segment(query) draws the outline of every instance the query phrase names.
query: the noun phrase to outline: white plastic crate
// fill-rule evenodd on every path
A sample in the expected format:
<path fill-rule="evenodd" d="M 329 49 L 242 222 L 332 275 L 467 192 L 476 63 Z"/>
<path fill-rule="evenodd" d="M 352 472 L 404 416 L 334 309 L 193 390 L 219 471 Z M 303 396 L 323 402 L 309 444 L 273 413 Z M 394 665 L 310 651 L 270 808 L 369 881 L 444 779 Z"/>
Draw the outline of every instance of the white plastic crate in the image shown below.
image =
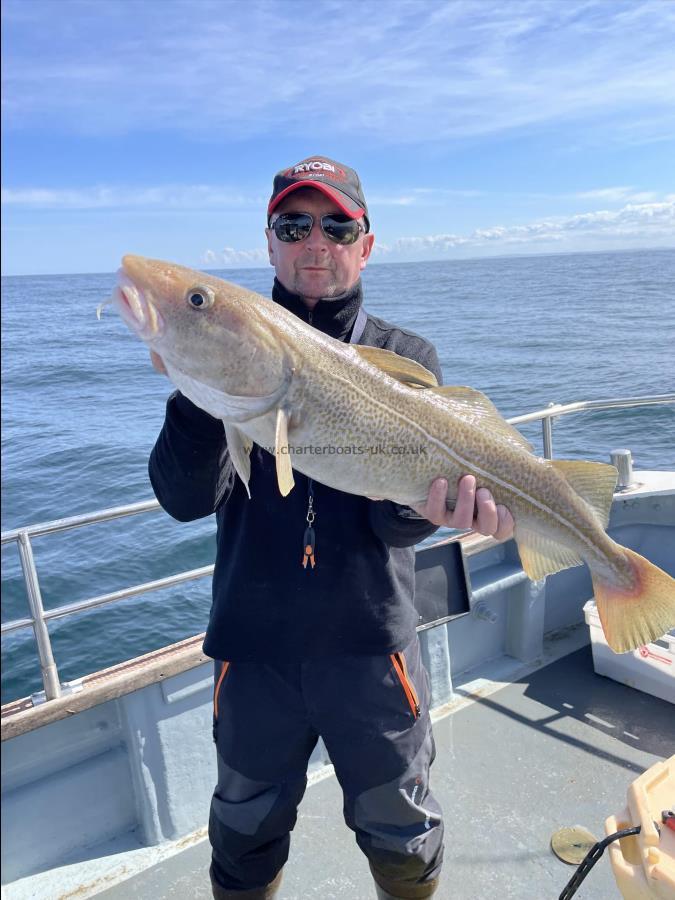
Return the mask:
<path fill-rule="evenodd" d="M 594 668 L 597 673 L 675 704 L 675 631 L 671 631 L 660 639 L 628 653 L 616 654 L 610 649 L 606 641 L 594 600 L 589 600 L 584 607 L 585 620 L 590 630 Z"/>

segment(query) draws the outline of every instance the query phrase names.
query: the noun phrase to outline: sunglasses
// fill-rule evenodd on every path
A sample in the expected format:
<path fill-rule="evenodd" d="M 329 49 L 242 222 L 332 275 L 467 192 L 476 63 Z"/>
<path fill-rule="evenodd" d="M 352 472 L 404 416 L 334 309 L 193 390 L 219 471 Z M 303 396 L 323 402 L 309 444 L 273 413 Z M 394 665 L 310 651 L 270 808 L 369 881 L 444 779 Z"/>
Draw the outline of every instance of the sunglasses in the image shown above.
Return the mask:
<path fill-rule="evenodd" d="M 313 216 L 307 213 L 283 213 L 270 226 L 279 240 L 288 243 L 294 243 L 304 240 L 310 235 L 314 222 Z M 322 233 L 332 242 L 342 245 L 349 245 L 355 243 L 364 229 L 356 220 L 341 214 L 331 214 L 320 217 L 320 225 Z"/>

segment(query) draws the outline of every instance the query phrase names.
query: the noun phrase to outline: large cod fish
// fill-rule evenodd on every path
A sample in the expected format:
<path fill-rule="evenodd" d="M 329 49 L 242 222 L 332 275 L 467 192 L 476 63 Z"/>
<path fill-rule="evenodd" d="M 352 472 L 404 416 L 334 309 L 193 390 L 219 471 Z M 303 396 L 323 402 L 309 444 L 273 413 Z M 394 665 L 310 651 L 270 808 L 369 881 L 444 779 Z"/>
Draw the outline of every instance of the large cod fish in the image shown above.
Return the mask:
<path fill-rule="evenodd" d="M 253 441 L 275 453 L 279 488 L 284 497 L 293 487 L 293 468 L 326 485 L 352 494 L 388 499 L 407 506 L 425 502 L 432 479 L 446 476 L 451 492 L 462 474 L 472 473 L 515 518 L 515 535 L 524 571 L 533 581 L 585 561 L 590 569 L 598 611 L 609 646 L 617 653 L 629 651 L 660 637 L 675 625 L 675 580 L 632 550 L 615 543 L 605 532 L 617 476 L 616 468 L 600 463 L 538 459 L 523 436 L 505 421 L 485 395 L 468 387 L 438 387 L 434 376 L 419 364 L 385 350 L 342 343 L 316 330 L 285 309 L 259 295 L 206 274 L 170 263 L 125 255 L 112 302 L 130 329 L 160 356 L 174 385 L 200 408 L 223 421 L 230 460 L 249 493 L 250 453 Z"/>

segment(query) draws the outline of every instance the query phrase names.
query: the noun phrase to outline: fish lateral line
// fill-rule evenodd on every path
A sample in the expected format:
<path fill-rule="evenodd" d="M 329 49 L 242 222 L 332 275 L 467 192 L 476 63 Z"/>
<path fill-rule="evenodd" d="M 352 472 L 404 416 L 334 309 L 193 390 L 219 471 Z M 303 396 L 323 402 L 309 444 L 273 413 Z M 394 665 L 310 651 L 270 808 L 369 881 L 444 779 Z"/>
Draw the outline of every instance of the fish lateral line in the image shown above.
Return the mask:
<path fill-rule="evenodd" d="M 500 486 L 509 493 L 525 502 L 542 513 L 549 515 L 578 539 L 590 548 L 593 556 L 598 555 L 598 549 L 594 543 L 570 521 L 516 486 L 463 457 L 446 443 L 428 432 L 417 422 L 409 418 L 406 414 L 384 402 L 377 399 L 353 381 L 340 374 L 335 374 L 334 377 L 347 384 L 353 389 L 364 396 L 367 400 L 383 409 L 388 413 L 418 432 L 463 469 L 465 473 L 484 478 Z M 538 458 L 527 452 L 527 457 L 533 461 Z M 471 423 L 461 422 L 461 425 L 470 427 Z M 575 491 L 576 496 L 583 498 Z M 420 393 L 424 393 L 425 389 L 421 389 Z M 449 407 L 448 412 L 453 414 Z M 568 486 L 573 490 L 567 481 Z"/>

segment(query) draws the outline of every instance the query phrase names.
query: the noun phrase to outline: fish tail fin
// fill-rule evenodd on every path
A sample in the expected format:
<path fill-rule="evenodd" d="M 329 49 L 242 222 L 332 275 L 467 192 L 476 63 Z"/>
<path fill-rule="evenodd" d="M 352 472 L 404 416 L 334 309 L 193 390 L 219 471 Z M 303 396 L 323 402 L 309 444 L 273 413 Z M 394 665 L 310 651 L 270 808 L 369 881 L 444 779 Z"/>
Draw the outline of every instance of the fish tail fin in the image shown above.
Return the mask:
<path fill-rule="evenodd" d="M 675 626 L 675 579 L 640 555 L 625 547 L 620 547 L 634 571 L 634 588 L 627 590 L 602 580 L 599 575 L 593 575 L 593 586 L 597 609 L 608 644 L 615 653 L 623 653 L 633 650 L 661 637 Z"/>

